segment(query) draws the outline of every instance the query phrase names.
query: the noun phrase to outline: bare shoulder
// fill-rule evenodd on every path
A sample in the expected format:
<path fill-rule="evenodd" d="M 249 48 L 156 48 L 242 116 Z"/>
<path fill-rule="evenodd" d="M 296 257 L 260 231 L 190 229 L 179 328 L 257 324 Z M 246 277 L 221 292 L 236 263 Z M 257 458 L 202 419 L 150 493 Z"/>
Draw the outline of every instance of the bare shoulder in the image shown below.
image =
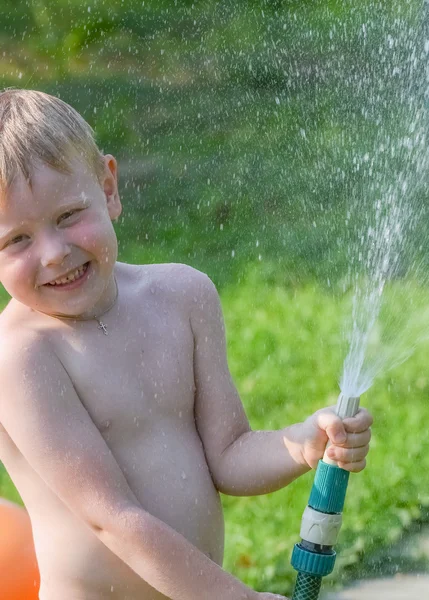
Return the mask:
<path fill-rule="evenodd" d="M 188 265 L 179 263 L 167 263 L 163 264 L 150 265 L 150 268 L 147 272 L 148 275 L 147 280 L 151 285 L 164 291 L 171 291 L 176 294 L 180 293 L 187 297 L 191 294 L 200 293 L 207 289 L 209 290 L 214 288 L 214 284 L 206 274 Z"/>
<path fill-rule="evenodd" d="M 174 302 L 175 306 L 182 305 L 191 305 L 201 300 L 208 295 L 216 296 L 217 292 L 213 283 L 206 274 L 188 265 L 179 263 L 166 263 L 162 264 L 154 264 L 137 266 L 133 265 L 132 277 L 138 282 L 138 295 L 146 293 L 156 297 L 160 300 Z"/>
<path fill-rule="evenodd" d="M 12 332 L 17 326 L 19 330 L 21 325 L 22 321 L 19 317 L 17 309 L 13 300 L 12 299 L 0 313 L 0 336 L 3 340 L 8 333 L 12 333 Z"/>
<path fill-rule="evenodd" d="M 41 339 L 39 334 L 40 330 L 38 326 L 38 313 L 29 308 L 12 299 L 0 314 L 0 334 L 1 346 L 3 347 L 7 344 L 15 342 L 26 342 L 32 340 Z"/>
<path fill-rule="evenodd" d="M 0 323 L 0 337 L 2 341 L 0 345 L 0 372 L 4 375 L 7 370 L 13 368 L 14 371 L 20 370 L 24 370 L 32 365 L 39 364 L 52 359 L 54 351 L 46 336 L 41 335 L 41 333 L 31 328 L 24 327 L 12 329 L 9 323 Z"/>

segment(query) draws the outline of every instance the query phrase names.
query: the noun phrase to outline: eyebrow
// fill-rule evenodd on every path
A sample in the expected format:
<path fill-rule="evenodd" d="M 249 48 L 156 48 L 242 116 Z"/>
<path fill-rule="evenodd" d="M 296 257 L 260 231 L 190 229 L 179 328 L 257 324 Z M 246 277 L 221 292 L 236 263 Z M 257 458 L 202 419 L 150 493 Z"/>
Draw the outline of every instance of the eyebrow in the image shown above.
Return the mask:
<path fill-rule="evenodd" d="M 55 212 L 56 214 L 61 215 L 61 213 L 66 212 L 78 204 L 82 205 L 82 204 L 86 207 L 90 205 L 90 200 L 86 197 L 79 197 L 70 201 L 66 204 L 58 206 Z M 24 221 L 21 225 L 10 229 L 2 229 L 0 225 L 0 242 L 12 236 L 17 232 L 25 228 L 25 227 L 28 222 Z"/>

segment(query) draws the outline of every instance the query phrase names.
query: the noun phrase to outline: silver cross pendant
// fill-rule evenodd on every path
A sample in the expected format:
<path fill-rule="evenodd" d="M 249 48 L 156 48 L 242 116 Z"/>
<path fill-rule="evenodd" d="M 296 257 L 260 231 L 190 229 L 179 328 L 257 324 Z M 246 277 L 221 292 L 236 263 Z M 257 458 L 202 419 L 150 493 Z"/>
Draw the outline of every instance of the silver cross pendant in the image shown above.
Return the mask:
<path fill-rule="evenodd" d="M 106 326 L 102 321 L 98 321 L 98 328 L 103 330 L 103 333 L 106 335 L 108 335 L 107 327 Z"/>

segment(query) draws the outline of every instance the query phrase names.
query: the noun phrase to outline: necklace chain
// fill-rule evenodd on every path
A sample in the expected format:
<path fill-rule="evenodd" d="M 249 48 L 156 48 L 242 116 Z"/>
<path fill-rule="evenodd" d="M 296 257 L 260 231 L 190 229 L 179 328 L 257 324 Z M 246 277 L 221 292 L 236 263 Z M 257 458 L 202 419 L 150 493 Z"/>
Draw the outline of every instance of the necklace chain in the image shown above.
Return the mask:
<path fill-rule="evenodd" d="M 97 316 L 87 317 L 73 316 L 57 314 L 53 314 L 45 313 L 52 317 L 67 320 L 83 321 L 94 320 L 98 322 L 98 328 L 102 330 L 105 335 L 108 335 L 107 327 L 101 319 L 102 315 L 103 316 L 111 310 L 117 301 L 119 292 L 117 283 L 116 278 L 114 278 L 116 290 L 115 296 L 113 301 L 105 311 L 101 315 Z"/>

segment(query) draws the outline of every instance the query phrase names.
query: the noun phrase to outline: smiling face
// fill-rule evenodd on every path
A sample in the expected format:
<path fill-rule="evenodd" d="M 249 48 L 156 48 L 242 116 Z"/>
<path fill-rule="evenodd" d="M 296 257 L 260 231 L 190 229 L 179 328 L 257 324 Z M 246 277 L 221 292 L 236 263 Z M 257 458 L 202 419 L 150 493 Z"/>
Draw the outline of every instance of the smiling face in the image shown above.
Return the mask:
<path fill-rule="evenodd" d="M 46 314 L 88 317 L 100 314 L 112 303 L 116 292 L 113 271 L 117 256 L 117 240 L 111 221 L 121 214 L 121 206 L 117 186 L 116 160 L 108 154 L 104 159 L 106 169 L 101 182 L 85 164 L 75 162 L 72 175 L 61 173 L 46 165 L 40 165 L 32 174 L 31 188 L 22 175 L 14 181 L 0 205 L 0 280 L 10 295 L 24 305 Z"/>

